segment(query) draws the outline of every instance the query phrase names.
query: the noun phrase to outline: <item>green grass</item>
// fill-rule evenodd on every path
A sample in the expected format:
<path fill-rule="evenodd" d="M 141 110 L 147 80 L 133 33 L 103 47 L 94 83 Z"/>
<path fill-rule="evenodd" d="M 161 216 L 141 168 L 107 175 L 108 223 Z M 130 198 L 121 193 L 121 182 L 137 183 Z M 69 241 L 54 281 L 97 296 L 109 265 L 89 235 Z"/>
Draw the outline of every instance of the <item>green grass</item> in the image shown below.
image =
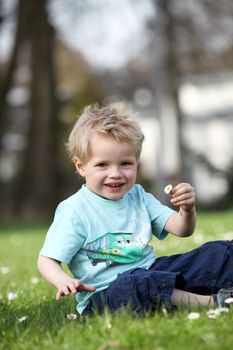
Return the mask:
<path fill-rule="evenodd" d="M 208 319 L 205 309 L 197 311 L 202 315 L 197 320 L 189 321 L 187 317 L 190 311 L 188 308 L 171 313 L 160 313 L 142 318 L 131 316 L 128 311 L 114 315 L 107 314 L 86 319 L 67 320 L 67 314 L 76 312 L 74 297 L 64 298 L 59 303 L 54 300 L 55 290 L 44 282 L 37 272 L 36 263 L 38 251 L 42 245 L 48 225 L 40 224 L 10 223 L 12 224 L 2 224 L 0 228 L 0 268 L 7 266 L 11 270 L 6 274 L 0 273 L 0 349 L 18 350 L 23 349 L 95 349 L 99 350 L 118 349 L 149 349 L 190 349 L 232 349 L 233 343 L 233 310 L 214 319 Z M 192 237 L 184 239 L 170 236 L 165 241 L 154 241 L 159 255 L 164 255 L 187 251 L 209 240 L 233 238 L 233 211 L 226 212 L 215 212 L 199 214 L 198 225 L 195 233 Z M 8 302 L 7 292 L 17 293 L 17 298 Z M 19 324 L 18 319 L 27 315 L 27 320 Z M 37 284 L 31 283 L 34 277 L 40 278 Z"/>

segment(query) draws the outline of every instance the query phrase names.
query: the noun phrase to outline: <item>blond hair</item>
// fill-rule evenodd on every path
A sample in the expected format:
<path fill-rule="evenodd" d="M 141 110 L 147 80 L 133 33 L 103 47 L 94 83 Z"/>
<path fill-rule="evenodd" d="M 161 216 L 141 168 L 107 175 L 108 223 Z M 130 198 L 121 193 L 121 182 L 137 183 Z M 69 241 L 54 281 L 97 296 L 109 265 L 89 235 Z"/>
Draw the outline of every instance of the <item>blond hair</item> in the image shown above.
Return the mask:
<path fill-rule="evenodd" d="M 88 159 L 88 155 L 90 140 L 93 133 L 98 133 L 104 135 L 111 135 L 119 142 L 123 142 L 131 144 L 135 147 L 135 153 L 137 160 L 139 159 L 141 152 L 144 136 L 138 123 L 130 117 L 134 114 L 124 103 L 116 103 L 105 107 L 101 107 L 96 104 L 94 105 L 87 106 L 78 120 L 75 124 L 70 134 L 68 141 L 67 146 L 71 159 L 78 157 L 84 164 Z"/>

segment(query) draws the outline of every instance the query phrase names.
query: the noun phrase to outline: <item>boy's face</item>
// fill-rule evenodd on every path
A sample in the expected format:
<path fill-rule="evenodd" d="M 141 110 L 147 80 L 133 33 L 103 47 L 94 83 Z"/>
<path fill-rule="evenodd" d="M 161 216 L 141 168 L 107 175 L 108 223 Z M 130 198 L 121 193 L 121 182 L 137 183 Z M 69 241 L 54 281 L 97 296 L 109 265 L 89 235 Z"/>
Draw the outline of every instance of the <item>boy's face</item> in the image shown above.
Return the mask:
<path fill-rule="evenodd" d="M 126 143 L 117 142 L 113 136 L 106 136 L 95 133 L 91 138 L 88 161 L 84 164 L 76 157 L 74 161 L 76 168 L 80 174 L 85 177 L 87 188 L 102 197 L 112 200 L 117 200 L 123 197 L 123 195 L 129 191 L 131 187 L 135 184 L 137 172 L 137 163 L 134 146 Z"/>

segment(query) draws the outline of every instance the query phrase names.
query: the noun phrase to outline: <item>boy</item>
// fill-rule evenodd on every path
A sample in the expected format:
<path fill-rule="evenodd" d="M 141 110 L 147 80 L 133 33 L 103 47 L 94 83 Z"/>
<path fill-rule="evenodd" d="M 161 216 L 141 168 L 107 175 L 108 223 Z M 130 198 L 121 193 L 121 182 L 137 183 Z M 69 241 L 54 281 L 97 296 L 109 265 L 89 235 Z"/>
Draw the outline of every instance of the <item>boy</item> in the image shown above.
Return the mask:
<path fill-rule="evenodd" d="M 113 311 L 129 304 L 133 312 L 153 311 L 162 304 L 177 306 L 181 304 L 211 306 L 231 296 L 232 290 L 224 290 L 212 297 L 220 288 L 233 286 L 233 242 L 210 242 L 190 252 L 166 257 L 157 258 L 154 250 L 149 244 L 153 234 L 159 239 L 164 239 L 169 232 L 180 237 L 186 237 L 193 233 L 196 221 L 195 202 L 195 195 L 193 187 L 186 183 L 177 184 L 171 191 L 171 203 L 179 208 L 178 212 L 163 205 L 153 196 L 145 192 L 140 185 L 135 185 L 138 164 L 144 136 L 138 124 L 130 118 L 131 112 L 122 103 L 106 107 L 90 106 L 86 108 L 74 127 L 69 137 L 68 148 L 78 173 L 85 178 L 86 184 L 76 193 L 61 203 L 57 208 L 54 220 L 49 230 L 38 260 L 38 267 L 43 277 L 57 289 L 56 299 L 76 293 L 78 304 L 77 309 L 79 313 L 92 314 L 94 310 L 101 313 L 105 307 Z M 61 263 L 67 264 L 74 277 L 67 275 L 61 267 Z"/>

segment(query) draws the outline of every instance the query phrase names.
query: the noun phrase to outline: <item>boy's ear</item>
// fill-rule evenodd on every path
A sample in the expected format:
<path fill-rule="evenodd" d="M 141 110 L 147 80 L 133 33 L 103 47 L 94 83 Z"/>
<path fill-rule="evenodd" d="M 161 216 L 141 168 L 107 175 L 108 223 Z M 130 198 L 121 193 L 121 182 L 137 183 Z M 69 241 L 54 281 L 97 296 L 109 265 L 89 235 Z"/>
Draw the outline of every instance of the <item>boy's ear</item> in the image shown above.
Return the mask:
<path fill-rule="evenodd" d="M 78 157 L 75 157 L 73 160 L 75 166 L 77 171 L 81 176 L 85 176 L 85 172 L 83 163 L 81 161 Z"/>

